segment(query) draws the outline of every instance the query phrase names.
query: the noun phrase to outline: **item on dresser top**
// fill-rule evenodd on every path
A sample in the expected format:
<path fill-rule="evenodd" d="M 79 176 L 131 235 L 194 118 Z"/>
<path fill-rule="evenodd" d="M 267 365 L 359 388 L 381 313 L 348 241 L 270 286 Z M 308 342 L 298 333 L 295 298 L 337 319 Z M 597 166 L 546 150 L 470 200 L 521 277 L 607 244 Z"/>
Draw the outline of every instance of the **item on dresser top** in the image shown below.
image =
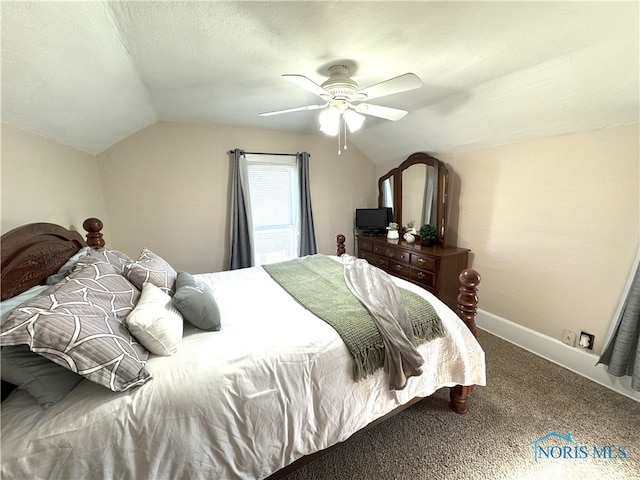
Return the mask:
<path fill-rule="evenodd" d="M 397 239 L 399 238 L 398 225 L 397 223 L 391 222 L 387 228 L 387 238 L 390 239 Z"/>
<path fill-rule="evenodd" d="M 387 228 L 393 220 L 391 209 L 383 207 L 379 208 L 358 208 L 355 212 L 355 230 L 368 235 L 384 235 Z"/>
<path fill-rule="evenodd" d="M 421 244 L 427 246 L 432 246 L 436 244 L 437 240 L 437 231 L 435 227 L 431 224 L 426 224 L 421 227 L 419 232 L 421 240 Z"/>

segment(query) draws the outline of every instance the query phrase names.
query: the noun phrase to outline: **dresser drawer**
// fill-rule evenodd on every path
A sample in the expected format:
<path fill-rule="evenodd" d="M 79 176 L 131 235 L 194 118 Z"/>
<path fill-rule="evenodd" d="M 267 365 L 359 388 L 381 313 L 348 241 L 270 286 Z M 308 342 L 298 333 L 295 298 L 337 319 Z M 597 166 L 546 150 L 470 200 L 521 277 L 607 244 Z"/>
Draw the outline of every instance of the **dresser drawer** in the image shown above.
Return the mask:
<path fill-rule="evenodd" d="M 402 263 L 394 260 L 390 260 L 389 265 L 389 272 L 397 276 L 403 277 L 410 278 L 410 272 L 411 268 L 408 264 Z"/>
<path fill-rule="evenodd" d="M 359 257 L 365 259 L 369 263 L 384 270 L 389 270 L 389 259 L 382 256 L 369 252 L 363 251 L 359 253 Z"/>
<path fill-rule="evenodd" d="M 410 257 L 409 253 L 400 250 L 378 245 L 373 245 L 373 252 L 377 254 L 399 262 L 409 263 Z"/>
<path fill-rule="evenodd" d="M 437 271 L 438 260 L 432 257 L 421 255 L 415 254 L 411 254 L 411 265 L 417 267 L 421 269 L 429 270 L 433 272 Z"/>
<path fill-rule="evenodd" d="M 434 287 L 435 289 L 436 283 L 436 277 L 434 273 L 429 271 L 422 270 L 414 268 L 410 268 L 410 279 L 415 282 L 427 287 Z"/>
<path fill-rule="evenodd" d="M 362 250 L 371 252 L 373 248 L 372 242 L 364 240 L 359 240 L 358 243 L 359 250 Z"/>

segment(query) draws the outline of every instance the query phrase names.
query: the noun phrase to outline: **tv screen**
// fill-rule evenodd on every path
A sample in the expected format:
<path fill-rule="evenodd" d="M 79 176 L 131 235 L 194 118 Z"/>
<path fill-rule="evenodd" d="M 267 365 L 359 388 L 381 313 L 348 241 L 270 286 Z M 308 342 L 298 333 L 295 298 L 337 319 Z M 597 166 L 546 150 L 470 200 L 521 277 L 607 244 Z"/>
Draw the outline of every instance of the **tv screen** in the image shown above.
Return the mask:
<path fill-rule="evenodd" d="M 390 208 L 382 207 L 384 208 L 370 208 L 356 209 L 355 222 L 355 226 L 357 230 L 361 230 L 369 234 L 381 234 L 385 232 L 388 225 L 392 220 L 392 213 Z"/>

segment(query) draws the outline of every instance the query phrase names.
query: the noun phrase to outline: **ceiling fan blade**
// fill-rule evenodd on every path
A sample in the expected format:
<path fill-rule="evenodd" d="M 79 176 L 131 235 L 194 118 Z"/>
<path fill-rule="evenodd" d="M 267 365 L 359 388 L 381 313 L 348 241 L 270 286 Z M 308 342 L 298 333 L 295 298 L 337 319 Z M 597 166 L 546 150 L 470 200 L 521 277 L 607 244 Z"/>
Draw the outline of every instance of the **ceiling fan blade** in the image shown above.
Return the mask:
<path fill-rule="evenodd" d="M 329 104 L 327 103 L 321 105 L 311 105 L 300 107 L 288 109 L 269 112 L 260 113 L 259 116 L 268 116 L 299 111 L 314 110 L 321 109 L 327 106 Z"/>
<path fill-rule="evenodd" d="M 396 121 L 401 119 L 409 113 L 404 110 L 376 105 L 362 103 L 354 106 L 354 107 L 357 112 L 363 114 L 377 117 L 389 120 Z"/>
<path fill-rule="evenodd" d="M 419 88 L 423 85 L 419 77 L 412 73 L 407 73 L 387 80 L 363 89 L 357 92 L 356 96 L 365 95 L 365 97 L 361 100 L 367 100 L 381 97 Z"/>
<path fill-rule="evenodd" d="M 332 99 L 332 94 L 308 78 L 302 75 L 292 74 L 283 74 L 282 77 L 287 80 L 326 100 Z"/>

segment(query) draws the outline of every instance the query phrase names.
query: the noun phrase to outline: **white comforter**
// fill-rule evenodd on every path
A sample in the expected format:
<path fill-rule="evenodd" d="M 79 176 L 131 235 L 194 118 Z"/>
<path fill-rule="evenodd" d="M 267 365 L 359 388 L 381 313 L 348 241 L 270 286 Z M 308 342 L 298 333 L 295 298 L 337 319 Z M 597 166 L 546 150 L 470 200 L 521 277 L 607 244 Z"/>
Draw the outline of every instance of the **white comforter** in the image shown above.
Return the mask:
<path fill-rule="evenodd" d="M 398 284 L 424 295 L 435 307 L 447 330 L 446 336 L 418 347 L 425 359 L 424 375 L 410 379 L 405 391 L 390 392 L 382 371 L 356 384 L 352 379 L 352 361 L 343 342 L 332 328 L 299 305 L 260 268 L 199 275 L 214 291 L 223 318 L 220 332 L 204 332 L 187 328 L 179 351 L 171 357 L 153 357 L 146 364 L 154 379 L 133 391 L 116 394 L 84 379 L 63 401 L 44 411 L 25 392 L 17 392 L 2 405 L 1 472 L 2 479 L 237 479 L 260 479 L 304 456 L 344 440 L 370 422 L 416 396 L 428 396 L 441 387 L 459 384 L 485 384 L 484 352 L 459 318 L 447 307 L 424 290 L 398 279 Z"/>

